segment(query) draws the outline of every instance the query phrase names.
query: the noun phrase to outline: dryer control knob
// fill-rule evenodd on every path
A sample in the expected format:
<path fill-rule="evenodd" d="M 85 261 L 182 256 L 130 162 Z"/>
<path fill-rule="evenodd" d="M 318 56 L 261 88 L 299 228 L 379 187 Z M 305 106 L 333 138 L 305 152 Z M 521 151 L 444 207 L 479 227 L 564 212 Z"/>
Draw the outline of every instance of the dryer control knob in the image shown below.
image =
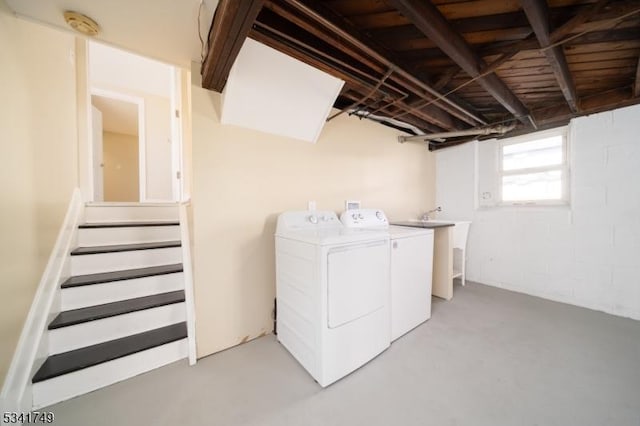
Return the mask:
<path fill-rule="evenodd" d="M 310 215 L 308 218 L 309 222 L 313 224 L 317 224 L 318 223 L 318 219 L 317 216 L 313 215 Z"/>
<path fill-rule="evenodd" d="M 359 213 L 358 218 L 362 220 L 364 219 L 364 216 L 361 214 L 360 215 Z"/>
<path fill-rule="evenodd" d="M 355 213 L 354 213 L 351 215 L 354 220 L 357 220 L 358 219 L 358 215 Z"/>

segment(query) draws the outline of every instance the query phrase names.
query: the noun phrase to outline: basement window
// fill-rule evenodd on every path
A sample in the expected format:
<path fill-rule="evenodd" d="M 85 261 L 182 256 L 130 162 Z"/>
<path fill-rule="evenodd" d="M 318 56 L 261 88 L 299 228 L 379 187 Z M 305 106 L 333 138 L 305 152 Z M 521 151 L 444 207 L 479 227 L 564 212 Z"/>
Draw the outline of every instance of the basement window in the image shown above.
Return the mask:
<path fill-rule="evenodd" d="M 503 205 L 557 205 L 568 204 L 568 182 L 569 178 L 568 153 L 566 131 L 563 127 L 561 131 L 556 130 L 503 141 L 500 146 L 499 156 L 500 168 L 500 200 Z"/>

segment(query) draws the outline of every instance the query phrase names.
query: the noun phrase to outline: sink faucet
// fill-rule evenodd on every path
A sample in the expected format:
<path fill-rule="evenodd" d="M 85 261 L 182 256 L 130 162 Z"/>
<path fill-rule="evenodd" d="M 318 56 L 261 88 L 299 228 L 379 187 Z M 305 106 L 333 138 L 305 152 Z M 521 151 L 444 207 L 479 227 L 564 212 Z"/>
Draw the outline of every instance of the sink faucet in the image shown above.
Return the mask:
<path fill-rule="evenodd" d="M 443 207 L 439 206 L 434 209 L 426 212 L 421 216 L 421 220 L 423 221 L 427 221 L 430 220 L 429 215 L 430 214 L 436 212 L 441 212 Z"/>

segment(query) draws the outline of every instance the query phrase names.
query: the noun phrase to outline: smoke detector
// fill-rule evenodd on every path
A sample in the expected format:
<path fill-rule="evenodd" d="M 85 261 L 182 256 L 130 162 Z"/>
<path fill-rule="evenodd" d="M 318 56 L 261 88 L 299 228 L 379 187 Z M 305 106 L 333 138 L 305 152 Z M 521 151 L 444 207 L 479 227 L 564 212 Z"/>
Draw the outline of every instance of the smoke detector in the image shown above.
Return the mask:
<path fill-rule="evenodd" d="M 92 19 L 84 15 L 77 12 L 71 11 L 65 11 L 64 16 L 65 20 L 69 26 L 79 33 L 89 36 L 96 36 L 100 29 L 97 23 Z"/>

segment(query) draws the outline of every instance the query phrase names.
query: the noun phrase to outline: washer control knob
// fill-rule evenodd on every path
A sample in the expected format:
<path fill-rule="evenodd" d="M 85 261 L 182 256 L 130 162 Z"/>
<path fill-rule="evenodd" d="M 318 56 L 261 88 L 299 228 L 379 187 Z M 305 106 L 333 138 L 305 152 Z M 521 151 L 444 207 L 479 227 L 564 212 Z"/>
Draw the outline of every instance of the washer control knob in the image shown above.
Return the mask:
<path fill-rule="evenodd" d="M 384 216 L 382 212 L 381 211 L 377 211 L 376 213 L 376 217 L 380 220 L 384 220 Z"/>
<path fill-rule="evenodd" d="M 329 218 L 327 216 L 323 215 L 322 217 L 321 215 L 321 220 L 325 222 L 329 220 Z"/>
<path fill-rule="evenodd" d="M 355 213 L 353 213 L 352 216 L 353 219 L 356 220 L 358 219 L 358 215 Z"/>
<path fill-rule="evenodd" d="M 313 224 L 317 224 L 318 223 L 318 219 L 317 216 L 313 215 L 310 215 L 308 218 L 309 222 Z"/>

